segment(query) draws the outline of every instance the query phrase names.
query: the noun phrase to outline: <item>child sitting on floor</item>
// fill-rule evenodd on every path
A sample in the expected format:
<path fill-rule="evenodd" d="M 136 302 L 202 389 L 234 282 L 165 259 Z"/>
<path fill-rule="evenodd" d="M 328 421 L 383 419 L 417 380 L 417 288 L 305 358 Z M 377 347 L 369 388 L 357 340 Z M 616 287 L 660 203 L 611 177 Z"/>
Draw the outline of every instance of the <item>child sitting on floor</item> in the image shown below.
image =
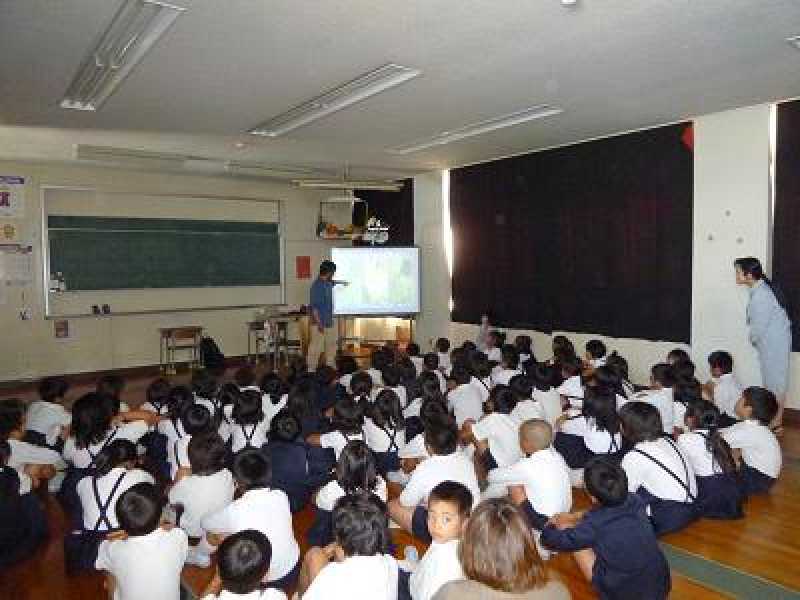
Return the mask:
<path fill-rule="evenodd" d="M 733 357 L 726 351 L 715 351 L 710 354 L 708 360 L 712 379 L 706 384 L 706 390 L 710 397 L 721 412 L 720 427 L 728 427 L 738 422 L 736 411 L 736 406 L 742 394 L 743 388 L 733 373 Z"/>
<path fill-rule="evenodd" d="M 47 377 L 40 382 L 38 390 L 40 400 L 34 402 L 27 408 L 25 441 L 36 445 L 49 447 L 59 452 L 68 433 L 68 429 L 71 421 L 71 415 L 64 406 L 65 398 L 69 385 L 64 377 Z"/>
<path fill-rule="evenodd" d="M 582 574 L 591 583 L 602 600 L 662 600 L 667 598 L 671 585 L 669 567 L 656 539 L 646 513 L 644 504 L 634 495 L 628 493 L 629 485 L 624 470 L 606 458 L 595 458 L 586 465 L 585 486 L 594 506 L 586 512 L 555 515 L 542 531 L 541 542 L 549 549 L 572 552 Z"/>

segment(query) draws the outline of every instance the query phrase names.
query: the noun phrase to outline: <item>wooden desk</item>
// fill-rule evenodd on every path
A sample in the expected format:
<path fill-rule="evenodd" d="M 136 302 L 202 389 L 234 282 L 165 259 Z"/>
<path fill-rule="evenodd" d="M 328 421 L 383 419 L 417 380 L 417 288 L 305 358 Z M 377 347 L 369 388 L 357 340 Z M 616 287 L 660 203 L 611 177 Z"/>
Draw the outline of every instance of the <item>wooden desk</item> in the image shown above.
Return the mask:
<path fill-rule="evenodd" d="M 274 315 L 267 318 L 269 326 L 269 340 L 265 343 L 268 348 L 272 345 L 274 365 L 283 353 L 288 358 L 290 352 L 294 351 L 305 357 L 309 338 L 308 326 L 309 322 L 308 315 L 302 314 L 287 314 L 285 315 Z M 293 323 L 297 324 L 299 339 L 289 339 L 289 326 Z"/>
<path fill-rule="evenodd" d="M 173 376 L 176 372 L 176 353 L 182 351 L 189 351 L 189 365 L 192 369 L 200 367 L 200 342 L 203 336 L 203 326 L 180 326 L 176 327 L 159 328 L 160 340 L 160 365 L 162 373 Z"/>

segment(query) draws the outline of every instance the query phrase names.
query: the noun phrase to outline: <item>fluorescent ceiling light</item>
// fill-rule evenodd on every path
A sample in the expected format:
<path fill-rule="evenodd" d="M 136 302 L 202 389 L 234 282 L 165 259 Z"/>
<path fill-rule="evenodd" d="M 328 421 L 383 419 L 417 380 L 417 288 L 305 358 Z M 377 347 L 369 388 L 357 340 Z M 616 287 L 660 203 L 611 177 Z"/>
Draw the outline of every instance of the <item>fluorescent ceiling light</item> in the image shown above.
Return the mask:
<path fill-rule="evenodd" d="M 178 155 L 123 148 L 77 144 L 75 156 L 77 160 L 83 160 L 126 167 L 143 168 L 158 170 L 181 170 L 184 165 L 185 157 Z"/>
<path fill-rule="evenodd" d="M 421 71 L 395 64 L 390 63 L 370 72 L 327 92 L 261 124 L 249 131 L 250 134 L 275 137 L 301 127 L 407 81 L 420 75 Z"/>
<path fill-rule="evenodd" d="M 786 38 L 786 41 L 795 48 L 799 50 L 800 50 L 800 35 L 790 37 Z"/>
<path fill-rule="evenodd" d="M 84 59 L 61 102 L 61 108 L 91 111 L 98 110 L 107 99 L 175 21 L 186 9 L 154 0 L 124 0 L 98 42 Z"/>
<path fill-rule="evenodd" d="M 303 180 L 295 180 L 293 183 L 299 187 L 308 188 L 339 190 L 363 190 L 386 191 L 398 192 L 402 189 L 404 184 L 399 182 L 367 180 L 320 180 L 307 179 Z"/>
<path fill-rule="evenodd" d="M 419 140 L 409 144 L 387 149 L 386 152 L 394 154 L 407 154 L 441 145 L 448 144 L 463 139 L 534 120 L 562 114 L 563 109 L 546 105 L 539 105 L 502 116 L 482 121 L 450 131 L 446 131 L 424 140 Z"/>

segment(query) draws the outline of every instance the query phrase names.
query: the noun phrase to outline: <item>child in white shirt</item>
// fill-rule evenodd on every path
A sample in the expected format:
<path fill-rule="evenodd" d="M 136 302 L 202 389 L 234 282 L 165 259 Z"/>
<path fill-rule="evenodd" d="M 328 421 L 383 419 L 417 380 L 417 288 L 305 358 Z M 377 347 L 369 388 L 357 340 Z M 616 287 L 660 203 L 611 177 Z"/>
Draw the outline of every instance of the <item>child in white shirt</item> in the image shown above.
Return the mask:
<path fill-rule="evenodd" d="M 480 480 L 485 479 L 487 473 L 494 468 L 511 465 L 521 458 L 518 434 L 519 424 L 510 416 L 515 404 L 514 395 L 506 385 L 498 385 L 493 388 L 488 405 L 492 411 L 476 423 L 466 422 L 465 427 L 465 433 L 467 437 L 475 446 L 476 469 Z"/>
<path fill-rule="evenodd" d="M 447 387 L 446 380 L 439 368 L 439 359 L 437 353 L 426 353 L 423 358 L 424 372 L 433 372 L 436 376 L 439 382 L 441 393 L 443 394 L 447 392 Z"/>
<path fill-rule="evenodd" d="M 197 404 L 191 404 L 184 412 L 180 420 L 185 435 L 173 442 L 172 446 L 167 448 L 171 477 L 175 482 L 179 477 L 191 472 L 191 464 L 188 452 L 188 447 L 193 436 L 209 433 L 216 430 L 216 420 L 205 405 Z"/>
<path fill-rule="evenodd" d="M 237 485 L 242 495 L 224 508 L 201 519 L 201 526 L 207 533 L 208 543 L 218 546 L 226 536 L 247 529 L 255 529 L 265 534 L 272 544 L 274 559 L 265 580 L 270 586 L 284 590 L 294 584 L 299 571 L 299 549 L 292 527 L 292 519 L 288 498 L 283 491 L 269 488 L 271 467 L 269 461 L 259 449 L 245 449 L 234 456 L 232 468 Z"/>
<path fill-rule="evenodd" d="M 587 341 L 585 348 L 585 359 L 587 364 L 592 368 L 596 368 L 600 366 L 604 366 L 606 363 L 606 355 L 607 351 L 606 346 L 601 340 L 595 339 Z"/>
<path fill-rule="evenodd" d="M 417 377 L 424 369 L 423 359 L 420 355 L 420 349 L 419 345 L 415 342 L 410 342 L 407 346 L 405 352 L 407 356 L 411 361 L 415 368 Z"/>
<path fill-rule="evenodd" d="M 382 374 L 383 369 L 391 364 L 392 358 L 387 349 L 383 348 L 379 348 L 373 351 L 370 361 L 371 365 L 366 371 L 370 376 L 373 382 L 373 387 L 380 387 L 384 385 Z"/>
<path fill-rule="evenodd" d="M 563 458 L 552 446 L 553 432 L 551 427 L 545 420 L 533 419 L 522 423 L 519 434 L 520 445 L 525 456 L 512 465 L 491 470 L 488 479 L 490 486 L 507 487 L 513 501 L 523 509 L 532 528 L 540 531 L 550 517 L 556 514 L 570 511 L 572 504 L 572 497 L 569 468 Z"/>
<path fill-rule="evenodd" d="M 748 387 L 744 391 L 736 407 L 736 412 L 741 421 L 721 432 L 723 436 L 734 452 L 734 456 L 740 464 L 744 490 L 747 495 L 768 493 L 779 476 L 782 464 L 781 448 L 775 435 L 769 427 L 778 410 L 778 405 L 774 394 L 765 388 L 757 387 Z"/>
<path fill-rule="evenodd" d="M 232 410 L 230 427 L 232 444 L 232 451 L 236 453 L 244 448 L 260 448 L 266 444 L 270 421 L 264 413 L 262 393 L 251 390 L 242 392 Z"/>
<path fill-rule="evenodd" d="M 400 367 L 390 365 L 383 369 L 382 374 L 384 385 L 384 389 L 390 389 L 396 394 L 400 402 L 401 409 L 406 407 L 408 403 L 405 386 L 401 384 L 401 380 L 402 372 Z"/>
<path fill-rule="evenodd" d="M 507 385 L 512 377 L 521 373 L 519 369 L 519 356 L 514 346 L 507 344 L 501 348 L 501 363 L 492 369 L 491 378 L 492 386 L 501 385 Z"/>
<path fill-rule="evenodd" d="M 201 567 L 207 567 L 210 563 L 210 556 L 215 549 L 208 544 L 202 522 L 205 517 L 223 509 L 233 501 L 235 486 L 231 472 L 225 467 L 227 458 L 227 449 L 221 437 L 215 432 L 193 435 L 188 446 L 188 456 L 191 466 L 191 472 L 179 479 L 169 491 L 169 500 L 172 505 L 182 507 L 178 523 L 190 538 L 199 539 L 198 543 L 190 548 L 186 563 Z"/>
<path fill-rule="evenodd" d="M 560 365 L 563 382 L 557 389 L 562 398 L 562 406 L 567 407 L 571 407 L 580 409 L 583 405 L 584 391 L 584 387 L 581 377 L 582 363 L 576 356 L 567 356 L 561 360 Z"/>
<path fill-rule="evenodd" d="M 623 458 L 621 464 L 626 473 L 630 492 L 637 495 L 647 507 L 656 536 L 682 529 L 698 516 L 695 504 L 697 496 L 697 484 L 693 467 L 682 449 L 668 436 L 664 436 L 660 415 L 655 406 L 645 402 L 634 401 L 626 404 L 620 411 L 624 437 L 633 447 Z"/>
<path fill-rule="evenodd" d="M 451 377 L 457 386 L 448 392 L 447 397 L 448 408 L 454 415 L 457 426 L 461 429 L 467 420 L 478 421 L 483 417 L 483 401 L 482 396 L 476 387 L 470 383 L 472 378 L 468 369 L 465 365 L 456 362 L 451 371 Z"/>
<path fill-rule="evenodd" d="M 502 359 L 501 347 L 505 341 L 505 333 L 497 330 L 490 330 L 486 339 L 486 348 L 485 352 L 490 363 L 500 363 Z"/>
<path fill-rule="evenodd" d="M 303 600 L 328 600 L 345 597 L 349 600 L 397 600 L 398 568 L 396 560 L 389 553 L 390 536 L 384 504 L 373 495 L 356 495 L 342 497 L 335 506 L 333 520 L 335 543 L 323 548 L 313 547 L 306 555 L 298 587 Z"/>
<path fill-rule="evenodd" d="M 127 403 L 123 402 L 121 398 L 125 388 L 125 381 L 121 376 L 114 374 L 110 374 L 104 376 L 99 379 L 96 385 L 96 392 L 101 395 L 106 397 L 111 403 L 113 416 L 116 416 L 122 412 L 128 412 L 130 409 Z"/>
<path fill-rule="evenodd" d="M 469 383 L 476 389 L 480 395 L 482 403 L 487 403 L 492 386 L 491 375 L 492 369 L 488 359 L 485 354 L 479 353 L 472 356 L 470 365 L 469 365 L 472 375 Z"/>
<path fill-rule="evenodd" d="M 176 443 L 186 435 L 181 419 L 182 416 L 189 407 L 194 405 L 194 398 L 190 389 L 185 386 L 176 386 L 170 389 L 167 401 L 167 415 L 158 422 L 157 432 L 166 438 L 165 445 L 166 450 L 165 463 L 160 466 L 169 473 L 170 479 L 174 478 L 175 470 L 175 463 L 174 454 Z"/>
<path fill-rule="evenodd" d="M 544 363 L 536 363 L 527 373 L 532 385 L 532 398 L 538 405 L 542 413 L 542 417 L 553 426 L 562 413 L 561 397 L 558 391 L 553 385 L 555 375 L 555 371 L 553 367 Z"/>
<path fill-rule="evenodd" d="M 26 418 L 26 432 L 25 441 L 42 446 L 46 446 L 56 450 L 61 450 L 56 447 L 60 439 L 62 444 L 68 433 L 68 427 L 71 422 L 71 415 L 63 405 L 69 386 L 65 378 L 61 377 L 47 377 L 41 381 L 38 388 L 40 400 L 33 402 L 28 408 Z"/>
<path fill-rule="evenodd" d="M 708 361 L 712 379 L 706 384 L 714 403 L 719 409 L 721 413 L 720 427 L 728 427 L 738 422 L 736 407 L 744 388 L 738 381 L 733 373 L 733 358 L 727 351 L 716 351 L 709 354 Z"/>
<path fill-rule="evenodd" d="M 537 419 L 544 418 L 544 411 L 539 402 L 532 397 L 533 389 L 532 379 L 525 375 L 516 375 L 509 381 L 509 387 L 515 399 L 515 405 L 509 416 L 519 425 L 531 419 Z"/>
<path fill-rule="evenodd" d="M 458 433 L 454 422 L 448 417 L 432 419 L 430 423 L 426 423 L 424 436 L 426 451 L 430 457 L 423 460 L 413 471 L 400 497 L 389 502 L 389 515 L 402 528 L 424 542 L 430 542 L 431 539 L 427 524 L 427 509 L 425 505 L 431 490 L 443 481 L 455 481 L 463 484 L 469 489 L 473 497 L 473 507 L 480 499 L 480 491 L 473 464 L 462 452 L 458 451 Z"/>
<path fill-rule="evenodd" d="M 384 388 L 378 394 L 373 404 L 368 407 L 363 429 L 365 442 L 375 455 L 378 472 L 385 476 L 400 469 L 399 451 L 405 441 L 404 424 L 404 419 L 400 401 L 396 393 L 391 388 Z"/>
<path fill-rule="evenodd" d="M 337 462 L 343 449 L 350 441 L 357 440 L 364 441 L 363 427 L 364 423 L 363 411 L 367 402 L 357 402 L 353 397 L 345 397 L 338 400 L 334 407 L 334 415 L 331 423 L 333 431 L 323 434 L 312 434 L 306 438 L 309 445 L 332 449 Z"/>
<path fill-rule="evenodd" d="M 428 528 L 433 540 L 420 561 L 412 563 L 401 564 L 401 567 L 409 567 L 408 571 L 400 568 L 398 585 L 398 600 L 431 600 L 442 585 L 450 581 L 463 580 L 465 576 L 458 557 L 458 548 L 461 536 L 472 508 L 472 494 L 463 484 L 450 481 L 445 481 L 436 486 L 429 495 Z"/>
<path fill-rule="evenodd" d="M 651 369 L 650 390 L 636 394 L 633 399 L 655 406 L 659 412 L 664 434 L 672 435 L 675 421 L 674 414 L 674 400 L 673 396 L 674 374 L 672 366 L 667 363 L 657 363 Z"/>
<path fill-rule="evenodd" d="M 228 537 L 220 546 L 218 554 L 218 562 L 215 575 L 202 594 L 202 600 L 287 600 L 284 591 L 270 588 L 262 590 L 261 583 L 269 569 L 272 558 L 272 547 L 268 538 L 261 532 L 254 530 L 244 530 Z"/>
<path fill-rule="evenodd" d="M 525 363 L 535 363 L 535 358 L 532 347 L 532 340 L 530 336 L 526 335 L 519 335 L 515 337 L 514 346 L 518 353 L 520 367 L 527 365 Z"/>
<path fill-rule="evenodd" d="M 447 374 L 452 366 L 449 353 L 451 345 L 449 339 L 442 337 L 437 339 L 435 346 L 439 364 L 439 369 Z"/>
<path fill-rule="evenodd" d="M 580 413 L 576 413 L 574 409 L 563 414 L 556 422 L 557 433 L 554 440 L 554 447 L 563 457 L 571 469 L 582 470 L 591 459 L 598 455 L 619 454 L 622 450 L 622 437 L 620 433 L 620 424 L 616 406 L 616 397 L 613 390 L 602 387 L 588 387 L 586 400 Z"/>
<path fill-rule="evenodd" d="M 164 498 L 153 484 L 139 483 L 126 491 L 116 503 L 116 512 L 123 531 L 119 532 L 100 544 L 95 568 L 109 573 L 107 588 L 113 591 L 113 600 L 147 600 L 153 598 L 161 600 L 179 600 L 181 596 L 180 575 L 188 549 L 188 539 L 184 531 L 170 525 L 160 526 Z"/>

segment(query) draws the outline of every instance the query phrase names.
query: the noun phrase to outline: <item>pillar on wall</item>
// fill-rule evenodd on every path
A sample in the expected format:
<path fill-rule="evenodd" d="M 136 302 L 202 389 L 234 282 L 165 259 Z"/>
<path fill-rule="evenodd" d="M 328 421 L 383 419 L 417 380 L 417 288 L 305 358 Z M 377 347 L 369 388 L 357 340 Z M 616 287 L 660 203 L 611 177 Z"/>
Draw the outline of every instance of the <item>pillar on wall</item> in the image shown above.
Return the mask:
<path fill-rule="evenodd" d="M 736 375 L 745 386 L 760 384 L 760 373 L 755 352 L 749 344 L 745 313 L 748 296 L 746 289 L 735 286 L 733 260 L 742 256 L 755 256 L 766 262 L 769 246 L 770 203 L 769 192 L 769 105 L 760 105 L 699 117 L 694 122 L 694 211 L 691 344 L 693 357 L 697 364 L 699 377 L 709 376 L 706 358 L 713 350 L 727 350 L 734 356 Z"/>

